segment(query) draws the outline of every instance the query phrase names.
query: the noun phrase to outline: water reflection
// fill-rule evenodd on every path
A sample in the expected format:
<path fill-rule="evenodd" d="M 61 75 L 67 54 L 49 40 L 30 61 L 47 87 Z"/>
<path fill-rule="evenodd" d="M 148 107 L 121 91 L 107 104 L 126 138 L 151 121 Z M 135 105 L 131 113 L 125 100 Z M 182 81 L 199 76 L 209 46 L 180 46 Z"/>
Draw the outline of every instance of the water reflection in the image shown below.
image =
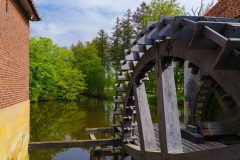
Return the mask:
<path fill-rule="evenodd" d="M 89 139 L 88 135 L 85 132 L 85 128 L 106 127 L 110 126 L 112 121 L 112 117 L 111 113 L 113 108 L 113 104 L 112 101 L 91 99 L 86 99 L 79 102 L 62 102 L 56 101 L 48 102 L 32 103 L 31 106 L 31 123 L 30 121 L 31 134 L 30 138 L 32 142 L 35 141 L 45 141 L 64 140 Z M 85 160 L 89 159 L 90 155 L 89 148 L 74 148 L 70 149 L 56 149 L 52 150 L 30 151 L 30 160 L 80 160 Z M 152 114 L 152 119 L 155 124 L 158 120 L 157 115 L 157 110 L 156 106 L 149 106 Z M 180 121 L 183 117 L 183 108 L 179 108 L 180 117 Z M 100 135 L 96 138 L 106 138 L 107 135 Z"/>
<path fill-rule="evenodd" d="M 111 113 L 113 105 L 111 101 L 107 101 L 91 99 L 85 99 L 84 101 L 78 102 L 61 102 L 57 101 L 51 102 L 45 102 L 35 103 L 31 104 L 31 124 L 30 126 L 31 130 L 30 137 L 31 141 L 44 141 L 65 140 L 88 139 L 88 136 L 85 132 L 85 128 L 104 127 L 110 126 L 112 117 L 111 118 Z M 78 159 L 89 159 L 89 153 L 88 149 L 77 148 L 75 149 L 64 149 L 52 150 L 34 151 L 30 151 L 30 160 L 60 160 L 75 159 L 74 156 Z M 106 138 L 106 135 L 101 135 L 97 138 Z"/>

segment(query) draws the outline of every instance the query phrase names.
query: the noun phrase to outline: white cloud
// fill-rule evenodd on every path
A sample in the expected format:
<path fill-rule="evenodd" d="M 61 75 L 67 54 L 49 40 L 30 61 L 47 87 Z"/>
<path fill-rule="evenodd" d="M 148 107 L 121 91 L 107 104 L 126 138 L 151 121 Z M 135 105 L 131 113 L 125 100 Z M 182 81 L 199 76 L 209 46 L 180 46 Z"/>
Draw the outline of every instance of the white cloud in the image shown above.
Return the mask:
<path fill-rule="evenodd" d="M 110 33 L 113 26 L 114 26 L 115 20 L 117 16 L 122 16 L 126 10 L 130 8 L 133 12 L 142 1 L 143 0 L 35 0 L 35 2 L 42 18 L 42 21 L 38 22 L 31 23 L 31 36 L 43 36 L 52 38 L 55 42 L 61 45 L 67 46 L 71 46 L 72 43 L 79 41 L 89 41 L 96 36 L 99 29 L 103 29 Z M 185 5 L 188 10 L 193 6 L 196 6 L 200 4 L 200 0 L 177 0 L 181 3 Z M 145 0 L 145 2 L 150 2 L 150 0 Z M 205 0 L 206 2 L 211 0 Z M 199 3 L 195 2 L 199 1 Z"/>

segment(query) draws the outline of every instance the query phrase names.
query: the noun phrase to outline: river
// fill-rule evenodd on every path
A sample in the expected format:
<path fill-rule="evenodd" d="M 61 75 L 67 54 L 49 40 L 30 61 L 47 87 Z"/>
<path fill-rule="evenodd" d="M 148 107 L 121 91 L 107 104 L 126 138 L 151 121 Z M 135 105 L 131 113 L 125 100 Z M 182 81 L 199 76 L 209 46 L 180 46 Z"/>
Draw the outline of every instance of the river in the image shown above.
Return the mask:
<path fill-rule="evenodd" d="M 112 101 L 104 100 L 86 99 L 79 102 L 65 102 L 57 101 L 33 103 L 31 103 L 30 126 L 30 142 L 43 141 L 53 141 L 89 139 L 88 135 L 85 132 L 85 128 L 104 127 L 110 126 L 112 118 L 111 113 L 113 105 Z M 89 159 L 89 148 L 73 148 L 71 149 L 60 149 L 46 150 L 30 151 L 29 154 L 30 160 L 78 160 L 82 159 L 86 160 Z M 101 135 L 97 138 L 106 138 L 106 135 Z"/>
<path fill-rule="evenodd" d="M 111 113 L 113 108 L 113 104 L 111 100 L 84 99 L 78 102 L 68 102 L 56 101 L 33 103 L 31 104 L 30 125 L 30 142 L 52 141 L 75 140 L 89 139 L 88 135 L 84 132 L 86 128 L 106 127 L 111 126 L 112 122 L 112 117 Z M 44 150 L 30 151 L 29 154 L 30 160 L 88 160 L 90 156 L 89 148 L 72 148 L 70 149 L 60 149 Z M 150 107 L 152 115 L 153 122 L 157 122 L 156 107 Z M 96 138 L 106 138 L 106 135 L 100 135 Z M 180 110 L 180 115 L 182 112 Z"/>

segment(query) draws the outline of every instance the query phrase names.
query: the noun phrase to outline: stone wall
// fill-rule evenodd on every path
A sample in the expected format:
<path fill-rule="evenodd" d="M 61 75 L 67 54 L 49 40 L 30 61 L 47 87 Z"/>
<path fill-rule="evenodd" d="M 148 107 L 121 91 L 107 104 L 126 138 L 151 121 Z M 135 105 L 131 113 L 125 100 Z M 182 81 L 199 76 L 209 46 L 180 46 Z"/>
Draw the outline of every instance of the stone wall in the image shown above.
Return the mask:
<path fill-rule="evenodd" d="M 29 133 L 29 113 L 30 105 L 29 101 L 27 101 L 0 110 L 0 159 L 3 160 L 26 160 L 28 159 L 28 155 Z"/>

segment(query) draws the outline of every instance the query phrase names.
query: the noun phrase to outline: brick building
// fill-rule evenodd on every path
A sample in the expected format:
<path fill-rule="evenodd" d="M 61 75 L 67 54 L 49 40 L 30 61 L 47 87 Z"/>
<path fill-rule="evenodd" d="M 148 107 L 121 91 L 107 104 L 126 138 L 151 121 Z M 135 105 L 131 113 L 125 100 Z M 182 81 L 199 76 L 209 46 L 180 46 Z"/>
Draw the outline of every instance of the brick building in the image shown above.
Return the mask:
<path fill-rule="evenodd" d="M 30 0 L 0 0 L 0 160 L 11 159 L 11 160 L 20 159 L 27 159 L 27 149 L 29 141 L 29 105 L 30 107 L 29 98 L 29 21 L 38 21 L 40 18 L 32 1 Z"/>
<path fill-rule="evenodd" d="M 230 18 L 239 19 L 240 17 L 240 0 L 219 0 L 210 10 L 205 13 L 205 16 L 209 16 L 220 17 Z"/>

